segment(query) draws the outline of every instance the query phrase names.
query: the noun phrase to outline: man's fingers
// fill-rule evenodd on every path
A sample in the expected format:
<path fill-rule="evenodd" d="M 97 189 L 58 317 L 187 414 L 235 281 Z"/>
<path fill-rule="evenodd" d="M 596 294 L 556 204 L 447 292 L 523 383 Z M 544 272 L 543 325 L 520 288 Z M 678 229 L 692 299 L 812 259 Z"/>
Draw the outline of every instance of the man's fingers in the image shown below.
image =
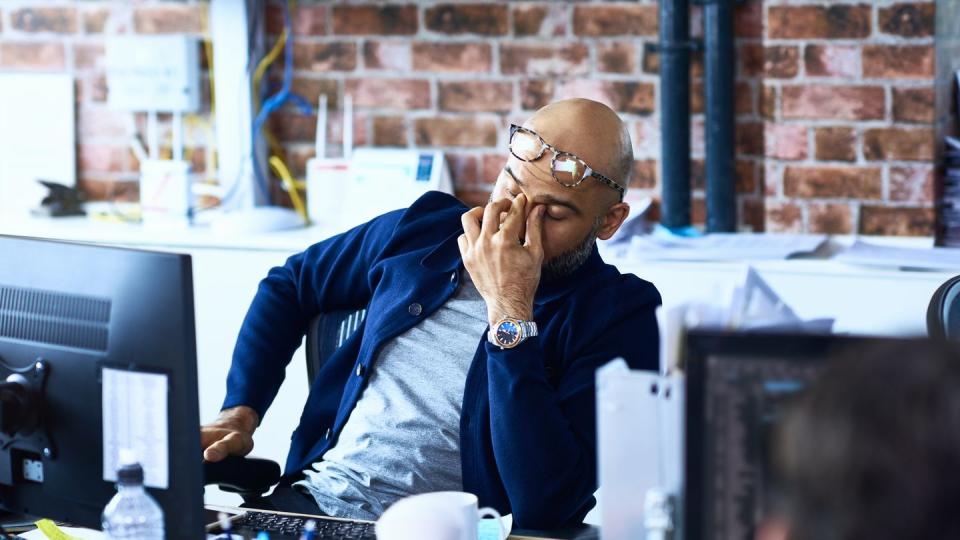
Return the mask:
<path fill-rule="evenodd" d="M 518 243 L 522 232 L 523 221 L 525 220 L 526 198 L 524 194 L 520 194 L 514 200 L 500 229 L 507 241 Z"/>
<path fill-rule="evenodd" d="M 231 432 L 224 437 L 208 446 L 204 453 L 204 459 L 212 462 L 219 461 L 230 455 L 246 455 L 251 451 L 253 446 L 251 436 L 236 432 Z"/>
<path fill-rule="evenodd" d="M 509 199 L 501 199 L 487 204 L 484 210 L 481 235 L 491 236 L 499 231 L 500 219 L 500 213 L 506 211 L 510 208 L 511 202 Z"/>
<path fill-rule="evenodd" d="M 481 231 L 481 220 L 483 216 L 484 208 L 482 207 L 476 207 L 461 215 L 461 221 L 462 225 L 467 242 L 471 242 L 479 236 Z"/>
<path fill-rule="evenodd" d="M 526 226 L 525 242 L 524 246 L 533 248 L 537 250 L 542 250 L 542 226 L 546 207 L 542 205 L 538 205 L 527 217 Z"/>

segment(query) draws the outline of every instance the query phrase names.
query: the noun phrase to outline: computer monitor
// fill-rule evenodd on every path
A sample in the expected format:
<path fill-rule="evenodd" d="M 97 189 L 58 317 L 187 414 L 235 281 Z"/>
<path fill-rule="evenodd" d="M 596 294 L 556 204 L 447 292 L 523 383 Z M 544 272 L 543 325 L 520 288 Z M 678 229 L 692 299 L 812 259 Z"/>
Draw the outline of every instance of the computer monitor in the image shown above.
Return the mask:
<path fill-rule="evenodd" d="M 0 508 L 12 512 L 45 517 L 87 527 L 100 528 L 102 510 L 114 493 L 113 470 L 120 446 L 132 448 L 144 463 L 148 490 L 164 509 L 166 535 L 170 538 L 203 538 L 203 499 L 191 262 L 190 256 L 4 236 L 0 236 L 0 382 L 0 442 Z"/>
<path fill-rule="evenodd" d="M 728 333 L 712 331 L 693 331 L 687 336 L 685 352 L 686 369 L 685 486 L 683 517 L 684 538 L 689 540 L 728 539 L 752 539 L 757 525 L 770 513 L 777 487 L 770 462 L 773 432 L 787 405 L 817 377 L 829 360 L 862 348 L 873 348 L 880 344 L 907 341 L 902 339 L 827 335 L 747 333 Z"/>

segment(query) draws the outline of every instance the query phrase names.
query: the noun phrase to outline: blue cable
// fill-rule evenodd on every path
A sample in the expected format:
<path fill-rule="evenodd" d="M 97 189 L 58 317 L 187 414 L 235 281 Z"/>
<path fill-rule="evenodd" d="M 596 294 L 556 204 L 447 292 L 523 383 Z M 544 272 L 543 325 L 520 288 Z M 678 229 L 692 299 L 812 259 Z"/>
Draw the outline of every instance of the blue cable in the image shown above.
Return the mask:
<path fill-rule="evenodd" d="M 282 87 L 279 91 L 264 102 L 259 113 L 253 123 L 252 138 L 252 155 L 254 171 L 260 192 L 268 202 L 268 204 L 272 202 L 266 180 L 263 176 L 256 151 L 259 133 L 270 114 L 282 107 L 291 97 L 291 90 L 293 74 L 293 36 L 291 19 L 287 3 L 281 2 L 284 16 L 284 25 L 287 37 L 284 49 L 284 71 Z"/>

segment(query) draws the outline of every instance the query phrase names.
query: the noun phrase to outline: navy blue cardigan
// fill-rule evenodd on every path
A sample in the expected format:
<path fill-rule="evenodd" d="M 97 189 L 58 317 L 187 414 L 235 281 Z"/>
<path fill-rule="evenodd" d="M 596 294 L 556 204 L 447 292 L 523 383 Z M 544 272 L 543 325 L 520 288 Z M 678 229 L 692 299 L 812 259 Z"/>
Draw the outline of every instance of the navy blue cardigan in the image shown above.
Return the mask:
<path fill-rule="evenodd" d="M 594 371 L 614 357 L 623 357 L 633 369 L 658 369 L 658 330 L 654 311 L 661 301 L 655 286 L 604 263 L 595 248 L 585 264 L 569 277 L 539 285 L 533 312 L 541 334 L 508 351 L 491 345 L 481 335 L 465 384 L 460 427 L 461 458 L 464 490 L 478 495 L 481 506 L 491 506 L 504 514 L 513 512 L 516 526 L 547 529 L 578 523 L 595 504 L 597 482 Z M 228 377 L 224 408 L 247 404 L 263 417 L 279 389 L 292 354 L 300 346 L 309 321 L 321 312 L 368 307 L 367 319 L 358 332 L 330 357 L 316 375 L 292 441 L 284 472 L 294 474 L 311 466 L 333 445 L 373 370 L 380 347 L 433 313 L 455 293 L 462 264 L 456 240 L 462 232 L 460 215 L 468 209 L 448 194 L 427 193 L 407 209 L 392 212 L 317 244 L 289 258 L 284 266 L 273 268 L 261 283 L 240 331 Z"/>

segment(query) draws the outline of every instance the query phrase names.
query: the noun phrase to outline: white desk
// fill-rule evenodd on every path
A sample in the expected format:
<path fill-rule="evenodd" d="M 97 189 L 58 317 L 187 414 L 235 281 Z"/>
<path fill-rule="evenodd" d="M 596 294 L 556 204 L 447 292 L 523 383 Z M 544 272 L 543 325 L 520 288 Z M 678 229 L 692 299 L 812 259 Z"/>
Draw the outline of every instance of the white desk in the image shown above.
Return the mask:
<path fill-rule="evenodd" d="M 0 233 L 128 246 L 187 253 L 193 257 L 201 422 L 211 420 L 218 413 L 225 391 L 225 379 L 237 333 L 257 285 L 271 267 L 282 264 L 287 257 L 332 234 L 331 228 L 320 226 L 291 231 L 241 237 L 223 237 L 206 230 L 170 231 L 145 229 L 140 225 L 97 223 L 79 217 L 57 220 L 31 219 L 0 225 Z M 836 317 L 836 331 L 857 333 L 907 335 L 925 333 L 925 310 L 932 292 L 952 274 L 937 272 L 909 272 L 854 267 L 826 260 L 792 260 L 788 261 L 760 261 L 752 264 L 771 285 L 803 318 Z M 643 261 L 627 259 L 608 260 L 625 272 L 632 272 L 656 284 L 667 307 L 698 299 L 725 301 L 726 295 L 742 278 L 747 263 L 731 263 Z M 290 435 L 297 423 L 307 392 L 302 349 L 295 354 L 289 376 L 256 436 L 254 454 L 284 463 Z M 235 505 L 240 498 L 210 490 L 207 499 L 209 503 Z M 907 241 L 919 246 L 923 240 Z"/>

